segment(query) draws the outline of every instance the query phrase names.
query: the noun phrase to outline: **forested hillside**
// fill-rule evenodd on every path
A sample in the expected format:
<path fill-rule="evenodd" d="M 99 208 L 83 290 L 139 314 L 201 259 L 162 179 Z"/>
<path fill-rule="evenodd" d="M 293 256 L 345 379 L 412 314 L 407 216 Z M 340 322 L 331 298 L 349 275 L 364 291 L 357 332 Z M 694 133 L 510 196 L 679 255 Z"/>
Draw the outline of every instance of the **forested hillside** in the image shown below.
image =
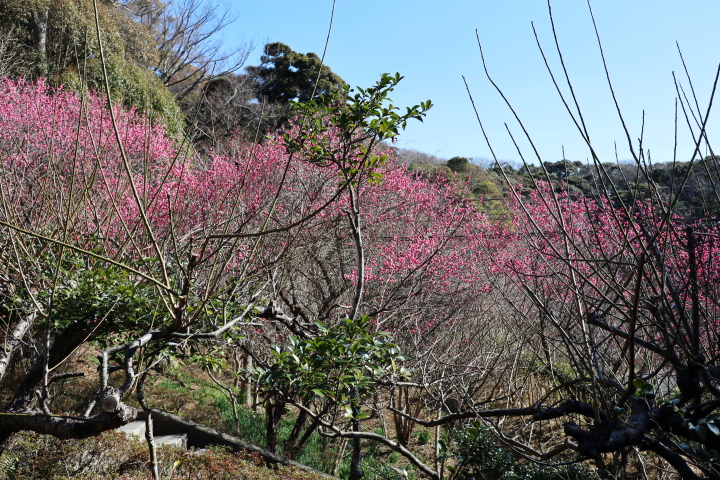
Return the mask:
<path fill-rule="evenodd" d="M 265 44 L 260 65 L 245 65 L 249 49 L 225 51 L 217 36 L 232 20 L 231 12 L 201 0 L 0 0 L 0 225 L 0 478 L 325 478 L 321 472 L 344 478 L 516 479 L 720 478 L 719 234 L 718 157 L 690 152 L 673 164 L 652 164 L 640 144 L 632 161 L 607 164 L 590 151 L 588 161 L 544 161 L 526 165 L 454 157 L 448 160 L 394 147 L 406 125 L 432 115 L 430 100 L 398 109 L 391 99 L 401 74 L 380 74 L 373 85 L 351 88 L 314 53 L 299 53 L 279 41 Z M 235 454 L 218 448 L 188 453 L 156 445 L 152 424 L 166 410 L 267 449 L 266 454 Z M 140 417 L 148 429 L 141 443 L 114 431 Z M 702 112 L 689 103 L 686 110 L 700 119 L 692 133 L 712 152 Z M 277 454 L 317 470 L 265 469 Z"/>

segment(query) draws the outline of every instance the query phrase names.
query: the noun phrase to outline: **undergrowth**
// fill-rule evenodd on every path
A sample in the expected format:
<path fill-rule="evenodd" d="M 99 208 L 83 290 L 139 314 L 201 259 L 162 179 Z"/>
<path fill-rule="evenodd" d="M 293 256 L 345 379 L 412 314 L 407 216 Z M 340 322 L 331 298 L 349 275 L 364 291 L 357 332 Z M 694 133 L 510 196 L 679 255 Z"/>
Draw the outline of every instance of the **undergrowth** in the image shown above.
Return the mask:
<path fill-rule="evenodd" d="M 117 432 L 107 432 L 100 436 L 88 439 L 60 441 L 54 438 L 33 433 L 16 434 L 12 447 L 0 456 L 0 480 L 68 479 L 87 480 L 95 479 L 142 480 L 151 478 L 147 465 L 148 459 L 147 446 L 140 440 Z M 258 456 L 245 453 L 233 454 L 222 448 L 212 448 L 201 454 L 188 452 L 165 446 L 159 446 L 158 453 L 161 478 L 166 480 L 177 479 L 214 480 L 252 480 L 257 479 L 280 480 L 314 480 L 322 478 L 314 474 L 285 467 L 266 467 Z"/>

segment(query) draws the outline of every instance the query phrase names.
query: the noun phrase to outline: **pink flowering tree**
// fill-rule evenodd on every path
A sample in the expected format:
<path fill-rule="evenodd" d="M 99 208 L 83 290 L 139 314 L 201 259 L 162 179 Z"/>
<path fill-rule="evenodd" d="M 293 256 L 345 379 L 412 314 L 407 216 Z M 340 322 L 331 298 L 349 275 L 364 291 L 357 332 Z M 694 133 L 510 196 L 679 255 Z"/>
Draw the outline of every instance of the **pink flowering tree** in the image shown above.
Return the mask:
<path fill-rule="evenodd" d="M 509 344 L 516 356 L 495 352 L 500 362 L 494 369 L 485 367 L 482 386 L 462 408 L 442 411 L 438 419 L 423 420 L 408 409 L 393 411 L 411 423 L 432 428 L 469 419 L 483 419 L 484 427 L 525 458 L 544 464 L 561 465 L 591 460 L 602 477 L 622 476 L 634 468 L 661 469 L 668 465 L 685 478 L 715 478 L 715 452 L 718 447 L 718 334 L 718 285 L 720 258 L 717 223 L 707 218 L 684 218 L 672 213 L 673 198 L 645 196 L 629 205 L 611 193 L 592 199 L 570 197 L 546 176 L 526 198 L 516 190 L 507 207 L 514 215 L 510 224 L 485 225 L 473 246 L 476 295 L 486 292 L 480 303 L 494 301 L 502 316 L 487 308 L 479 314 L 492 319 L 493 341 L 478 346 Z M 455 466 L 457 478 L 484 472 L 480 437 L 480 422 L 469 429 L 478 435 L 475 442 L 448 444 L 444 458 L 466 459 Z M 463 306 L 471 309 L 479 306 L 466 300 Z M 434 397 L 432 388 L 424 388 L 429 398 Z M 453 324 L 453 331 L 462 330 L 462 324 Z M 432 337 L 422 337 L 422 347 Z M 437 270 L 432 278 L 443 278 Z"/>
<path fill-rule="evenodd" d="M 544 450 L 528 443 L 516 447 L 540 461 L 556 457 L 593 460 L 602 475 L 623 475 L 625 468 L 643 461 L 638 451 L 664 460 L 685 478 L 715 478 L 713 453 L 718 447 L 716 420 L 717 400 L 717 316 L 719 251 L 717 245 L 718 225 L 705 219 L 680 218 L 672 214 L 672 199 L 650 198 L 627 206 L 603 196 L 599 200 L 573 199 L 543 183 L 528 199 L 519 199 L 515 206 L 516 220 L 504 236 L 506 246 L 489 266 L 499 277 L 492 284 L 504 290 L 508 309 L 514 310 L 518 327 L 534 334 L 524 362 L 528 371 L 514 397 L 515 409 L 476 411 L 478 416 L 493 418 L 517 416 L 529 419 L 528 428 L 557 428 L 554 445 Z M 509 435 L 493 421 L 502 439 Z"/>
<path fill-rule="evenodd" d="M 501 409 L 484 404 L 421 424 L 429 427 L 469 418 L 478 419 L 506 445 L 528 460 L 557 466 L 591 461 L 601 478 L 626 478 L 636 472 L 659 476 L 669 469 L 684 479 L 719 478 L 720 426 L 720 367 L 718 353 L 718 279 L 720 260 L 718 220 L 706 211 L 691 217 L 678 214 L 677 207 L 690 173 L 680 175 L 680 188 L 667 193 L 654 182 L 653 168 L 643 144 L 632 142 L 620 108 L 618 112 L 634 162 L 634 177 L 614 177 L 596 155 L 576 97 L 557 90 L 588 148 L 598 185 L 596 198 L 572 198 L 546 170 L 537 149 L 532 152 L 541 169 L 526 168 L 534 189 L 524 198 L 519 186 L 509 187 L 509 209 L 515 215 L 512 224 L 499 229 L 497 238 L 487 237 L 485 263 L 491 287 L 502 294 L 500 301 L 509 323 L 499 327 L 516 329 L 517 367 L 506 381 L 509 397 Z M 706 129 L 710 108 L 699 112 L 699 101 L 681 101 L 694 140 L 695 144 L 684 158 L 692 164 L 700 161 L 700 147 L 713 151 Z M 459 478 L 482 471 L 482 464 L 463 463 Z M 450 450 L 449 455 L 469 459 L 480 457 L 465 445 L 463 450 Z M 707 205 L 714 203 L 718 191 L 711 191 Z M 516 117 L 527 139 L 531 140 L 520 119 Z M 573 85 L 563 69 L 564 80 Z M 487 73 L 491 83 L 506 98 Z M 713 155 L 712 168 L 718 168 Z"/>
<path fill-rule="evenodd" d="M 510 349 L 495 342 L 504 334 L 489 327 L 503 315 L 493 309 L 493 289 L 478 254 L 498 228 L 488 223 L 476 205 L 469 201 L 464 185 L 440 179 L 423 179 L 378 152 L 375 157 L 366 156 L 371 150 L 361 143 L 350 165 L 334 161 L 345 146 L 342 136 L 332 135 L 334 117 L 329 114 L 307 131 L 321 138 L 322 151 L 315 145 L 305 156 L 321 169 L 338 172 L 339 185 L 349 185 L 346 200 L 318 214 L 320 228 L 303 230 L 308 248 L 299 259 L 280 266 L 274 271 L 273 286 L 278 298 L 261 316 L 280 319 L 292 327 L 296 340 L 279 352 L 268 367 L 260 368 L 259 378 L 264 392 L 274 401 L 267 403 L 266 416 L 279 422 L 281 412 L 289 402 L 300 410 L 292 435 L 285 443 L 285 452 L 296 452 L 302 439 L 314 430 L 353 441 L 353 474 L 359 479 L 359 455 L 361 440 L 374 440 L 398 451 L 430 477 L 439 474 L 406 448 L 415 422 L 406 416 L 427 409 L 446 413 L 461 406 L 474 405 L 481 389 L 489 387 L 484 394 L 501 396 L 505 393 L 497 382 L 512 361 L 506 361 Z M 371 389 L 358 389 L 358 396 L 346 398 L 347 418 L 340 407 L 340 393 L 331 394 L 304 384 L 298 373 L 306 359 L 299 352 L 320 347 L 314 342 L 322 342 L 313 323 L 316 319 L 333 325 L 339 317 L 355 318 L 376 332 L 388 331 L 407 358 L 403 363 L 412 373 L 412 378 L 385 378 Z M 369 416 L 380 414 L 389 406 L 395 413 L 397 439 L 361 430 L 358 423 Z M 312 376 L 324 368 L 335 373 L 335 356 L 322 355 L 329 360 L 326 366 L 313 362 Z M 301 136 L 290 138 L 301 152 Z M 274 431 L 268 430 L 268 438 L 276 438 Z M 363 172 L 370 163 L 375 168 Z"/>
<path fill-rule="evenodd" d="M 268 301 L 278 297 L 279 271 L 315 248 L 330 218 L 353 204 L 354 198 L 385 158 L 377 154 L 376 143 L 393 136 L 406 120 L 421 117 L 429 104 L 398 115 L 386 108 L 373 116 L 371 121 L 347 136 L 335 126 L 318 139 L 307 133 L 317 121 L 307 112 L 285 136 L 261 145 L 234 145 L 230 154 L 196 158 L 183 142 L 165 136 L 163 130 L 136 112 L 105 108 L 103 99 L 92 94 L 82 97 L 43 85 L 4 80 L 0 88 L 0 158 L 2 173 L 0 177 L 0 241 L 2 245 L 2 320 L 7 333 L 0 363 L 0 379 L 18 387 L 4 390 L 5 412 L 0 419 L 3 440 L 16 431 L 31 430 L 64 438 L 91 436 L 134 419 L 136 411 L 122 401 L 135 389 L 145 409 L 141 385 L 154 366 L 173 350 L 198 341 L 217 341 L 244 334 L 241 327 L 257 315 L 284 328 L 286 316 Z M 58 412 L 53 409 L 53 383 L 86 374 L 62 370 L 73 352 L 88 342 L 98 346 L 99 383 L 96 398 L 78 412 Z M 384 77 L 371 95 L 361 94 L 337 105 L 335 113 L 366 117 L 365 112 L 384 107 L 385 97 L 380 95 L 399 81 L 399 77 Z M 352 212 L 350 230 L 356 238 L 361 234 L 358 215 Z M 332 144 L 332 164 L 325 165 L 317 152 L 328 152 Z M 362 287 L 354 287 L 353 301 L 360 306 Z M 18 364 L 28 363 L 27 373 L 21 375 Z M 361 258 L 354 268 L 364 268 Z"/>

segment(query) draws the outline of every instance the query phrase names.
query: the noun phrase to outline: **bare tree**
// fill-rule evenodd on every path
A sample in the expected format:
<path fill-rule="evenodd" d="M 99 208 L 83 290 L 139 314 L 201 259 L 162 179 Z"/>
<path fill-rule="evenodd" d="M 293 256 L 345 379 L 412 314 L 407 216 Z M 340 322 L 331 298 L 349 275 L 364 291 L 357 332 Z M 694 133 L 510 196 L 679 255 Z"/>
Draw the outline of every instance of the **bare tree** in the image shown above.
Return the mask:
<path fill-rule="evenodd" d="M 0 78 L 12 76 L 22 76 L 29 70 L 29 66 L 17 47 L 18 38 L 17 38 L 15 27 L 11 27 L 0 32 Z"/>
<path fill-rule="evenodd" d="M 574 200 L 551 186 L 551 177 L 535 149 L 531 156 L 542 167 L 533 171 L 536 190 L 526 199 L 513 190 L 519 220 L 504 234 L 505 248 L 494 258 L 496 287 L 503 292 L 505 307 L 516 314 L 518 327 L 532 334 L 524 362 L 541 377 L 540 389 L 528 389 L 528 382 L 508 378 L 517 406 L 501 409 L 472 409 L 435 421 L 420 422 L 427 427 L 462 418 L 484 418 L 503 444 L 511 447 L 521 456 L 543 463 L 593 462 L 601 478 L 620 478 L 647 464 L 668 465 L 684 479 L 720 478 L 716 455 L 719 450 L 720 366 L 717 346 L 718 328 L 718 230 L 715 218 L 683 218 L 675 212 L 680 193 L 662 194 L 654 181 L 641 133 L 638 143 L 633 142 L 619 107 L 617 111 L 635 164 L 620 172 L 623 178 L 614 180 L 594 151 L 572 84 L 563 62 L 559 73 L 547 66 L 561 99 L 587 146 L 598 175 L 600 198 Z M 705 128 L 713 103 L 717 76 L 706 107 L 701 108 L 696 96 L 685 97 L 678 88 L 679 106 L 696 144 L 685 156 L 692 163 L 700 160 L 700 146 L 713 150 Z M 506 93 L 495 84 L 486 65 L 487 78 L 513 111 Z M 533 175 L 529 159 L 520 151 L 527 173 Z M 531 139 L 519 117 L 515 116 L 525 137 Z M 558 85 L 563 81 L 570 89 L 565 95 Z M 562 53 L 556 37 L 555 49 L 562 63 Z M 545 433 L 542 439 L 532 436 L 539 428 Z M 616 105 L 612 83 L 608 74 L 608 82 Z M 545 49 L 538 43 L 543 58 L 547 59 Z"/>
<path fill-rule="evenodd" d="M 182 100 L 196 90 L 198 86 L 212 79 L 228 75 L 237 71 L 243 66 L 253 46 L 248 44 L 227 50 L 221 34 L 234 20 L 234 16 L 229 9 L 224 9 L 213 2 L 204 2 L 200 0 L 125 0 L 122 5 L 132 17 L 151 31 L 156 41 L 160 57 L 155 65 L 149 65 L 168 88 L 174 92 L 178 100 Z"/>
<path fill-rule="evenodd" d="M 280 123 L 286 119 L 290 106 L 269 103 L 265 100 L 257 101 L 257 85 L 249 75 L 228 74 L 205 83 L 197 94 L 187 96 L 181 104 L 186 116 L 193 126 L 190 132 L 198 147 L 218 149 L 224 148 L 228 140 L 235 141 L 240 137 L 250 142 L 258 142 L 264 138 L 267 133 L 276 130 Z"/>

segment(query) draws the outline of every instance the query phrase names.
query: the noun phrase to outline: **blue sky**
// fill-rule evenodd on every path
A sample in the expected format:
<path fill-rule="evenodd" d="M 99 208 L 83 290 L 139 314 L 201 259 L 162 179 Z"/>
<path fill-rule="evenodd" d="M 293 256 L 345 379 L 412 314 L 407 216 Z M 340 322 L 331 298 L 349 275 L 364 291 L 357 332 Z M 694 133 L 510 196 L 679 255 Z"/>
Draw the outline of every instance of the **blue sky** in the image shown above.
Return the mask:
<path fill-rule="evenodd" d="M 535 42 L 531 25 L 533 21 L 553 67 L 559 69 L 546 0 L 338 0 L 325 63 L 351 85 L 369 86 L 384 72 L 399 72 L 406 77 L 392 96 L 397 106 L 409 106 L 430 98 L 435 105 L 424 123 L 414 122 L 402 136 L 398 145 L 447 158 L 454 156 L 491 157 L 490 151 L 481 134 L 462 77 L 466 77 L 496 154 L 500 159 L 518 161 L 520 157 L 503 126 L 507 122 L 528 161 L 538 162 L 513 116 L 483 74 L 475 31 L 479 32 L 490 72 L 519 113 L 544 162 L 565 158 L 584 161 L 589 158 L 588 149 L 559 101 Z M 636 0 L 595 0 L 592 4 L 613 83 L 631 134 L 636 146 L 645 112 L 644 146 L 649 148 L 654 162 L 673 160 L 675 92 L 672 73 L 688 88 L 675 43 L 680 44 L 704 113 L 720 58 L 717 23 L 720 19 L 719 0 L 658 1 Z M 615 161 L 615 141 L 619 160 L 630 158 L 626 137 L 621 127 L 606 82 L 587 5 L 584 0 L 556 0 L 552 2 L 555 23 L 564 58 L 588 125 L 593 146 L 603 161 Z M 258 64 L 263 44 L 279 40 L 297 51 L 323 53 L 333 0 L 275 0 L 271 2 L 236 0 L 229 4 L 239 18 L 226 32 L 228 45 L 250 40 L 258 44 L 248 63 Z M 680 118 L 678 160 L 688 160 L 693 150 L 682 113 Z M 719 128 L 711 113 L 710 134 Z"/>

